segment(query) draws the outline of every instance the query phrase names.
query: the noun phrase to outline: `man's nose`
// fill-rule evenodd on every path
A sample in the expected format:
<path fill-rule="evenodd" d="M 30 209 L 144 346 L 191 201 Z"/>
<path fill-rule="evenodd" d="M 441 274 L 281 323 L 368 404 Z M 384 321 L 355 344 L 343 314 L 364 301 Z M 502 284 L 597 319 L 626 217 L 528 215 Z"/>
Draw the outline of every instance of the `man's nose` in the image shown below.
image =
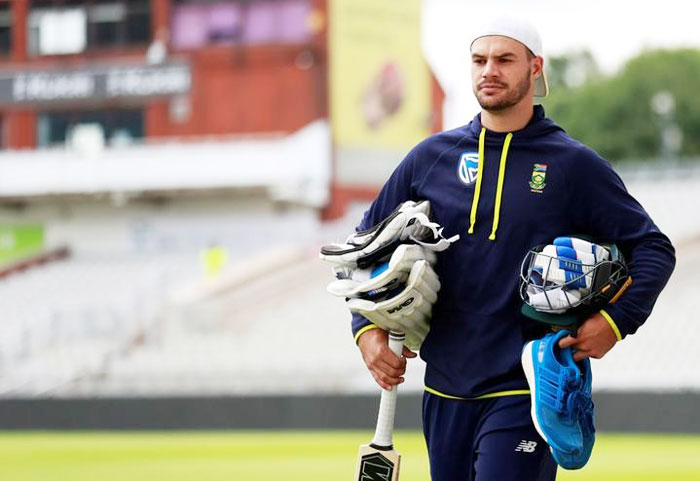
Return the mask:
<path fill-rule="evenodd" d="M 494 60 L 487 60 L 483 70 L 482 71 L 482 76 L 485 77 L 491 77 L 498 76 L 499 72 L 499 70 L 497 64 Z"/>

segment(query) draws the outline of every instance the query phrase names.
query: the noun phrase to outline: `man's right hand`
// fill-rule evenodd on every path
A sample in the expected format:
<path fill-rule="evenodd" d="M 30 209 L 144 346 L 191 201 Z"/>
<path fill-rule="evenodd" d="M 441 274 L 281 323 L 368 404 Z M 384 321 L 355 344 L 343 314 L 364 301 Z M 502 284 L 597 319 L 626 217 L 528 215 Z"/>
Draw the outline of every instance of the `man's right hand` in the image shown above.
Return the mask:
<path fill-rule="evenodd" d="M 418 355 L 404 346 L 401 358 L 397 357 L 388 347 L 388 333 L 382 329 L 377 328 L 366 331 L 359 338 L 357 344 L 361 351 L 363 359 L 375 380 L 383 389 L 391 390 L 393 386 L 404 382 L 403 375 L 406 369 L 406 358 L 414 358 Z"/>

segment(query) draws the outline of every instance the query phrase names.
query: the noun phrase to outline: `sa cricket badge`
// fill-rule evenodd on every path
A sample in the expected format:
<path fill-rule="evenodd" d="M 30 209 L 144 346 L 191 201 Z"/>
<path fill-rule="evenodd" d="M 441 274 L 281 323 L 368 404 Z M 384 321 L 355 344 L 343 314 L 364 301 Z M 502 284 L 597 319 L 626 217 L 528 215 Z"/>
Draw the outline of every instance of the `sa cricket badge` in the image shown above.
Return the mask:
<path fill-rule="evenodd" d="M 539 164 L 535 163 L 533 166 L 533 169 L 529 185 L 531 189 L 531 192 L 537 193 L 541 193 L 546 186 L 545 180 L 546 176 L 547 164 Z"/>

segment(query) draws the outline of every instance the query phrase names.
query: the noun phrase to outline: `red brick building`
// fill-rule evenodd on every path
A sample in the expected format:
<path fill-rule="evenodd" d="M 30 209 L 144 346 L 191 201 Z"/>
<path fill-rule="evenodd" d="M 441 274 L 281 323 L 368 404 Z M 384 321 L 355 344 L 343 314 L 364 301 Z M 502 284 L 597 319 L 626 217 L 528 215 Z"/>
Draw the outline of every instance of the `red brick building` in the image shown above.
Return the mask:
<path fill-rule="evenodd" d="M 77 125 L 98 125 L 106 146 L 147 143 L 175 138 L 184 141 L 249 134 L 292 133 L 318 119 L 328 119 L 329 112 L 328 9 L 326 0 L 223 0 L 211 1 L 179 0 L 20 0 L 0 2 L 0 148 L 5 149 L 29 149 L 54 147 L 68 143 Z M 443 93 L 433 79 L 433 130 L 439 130 Z M 374 190 L 354 187 L 342 191 L 343 202 L 354 197 L 371 195 Z"/>

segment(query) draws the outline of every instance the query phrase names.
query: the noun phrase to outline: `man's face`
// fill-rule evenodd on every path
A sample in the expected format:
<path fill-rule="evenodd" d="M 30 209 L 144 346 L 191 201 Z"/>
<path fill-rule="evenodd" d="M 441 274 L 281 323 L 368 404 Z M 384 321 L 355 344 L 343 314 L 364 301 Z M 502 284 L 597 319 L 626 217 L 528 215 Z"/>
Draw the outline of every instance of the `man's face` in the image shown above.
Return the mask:
<path fill-rule="evenodd" d="M 541 68 L 541 59 L 531 56 L 524 45 L 510 38 L 501 36 L 486 36 L 478 39 L 472 44 L 471 53 L 471 60 L 472 80 L 474 93 L 482 109 L 495 112 L 507 109 L 517 104 L 527 96 L 532 97 L 533 69 Z"/>

